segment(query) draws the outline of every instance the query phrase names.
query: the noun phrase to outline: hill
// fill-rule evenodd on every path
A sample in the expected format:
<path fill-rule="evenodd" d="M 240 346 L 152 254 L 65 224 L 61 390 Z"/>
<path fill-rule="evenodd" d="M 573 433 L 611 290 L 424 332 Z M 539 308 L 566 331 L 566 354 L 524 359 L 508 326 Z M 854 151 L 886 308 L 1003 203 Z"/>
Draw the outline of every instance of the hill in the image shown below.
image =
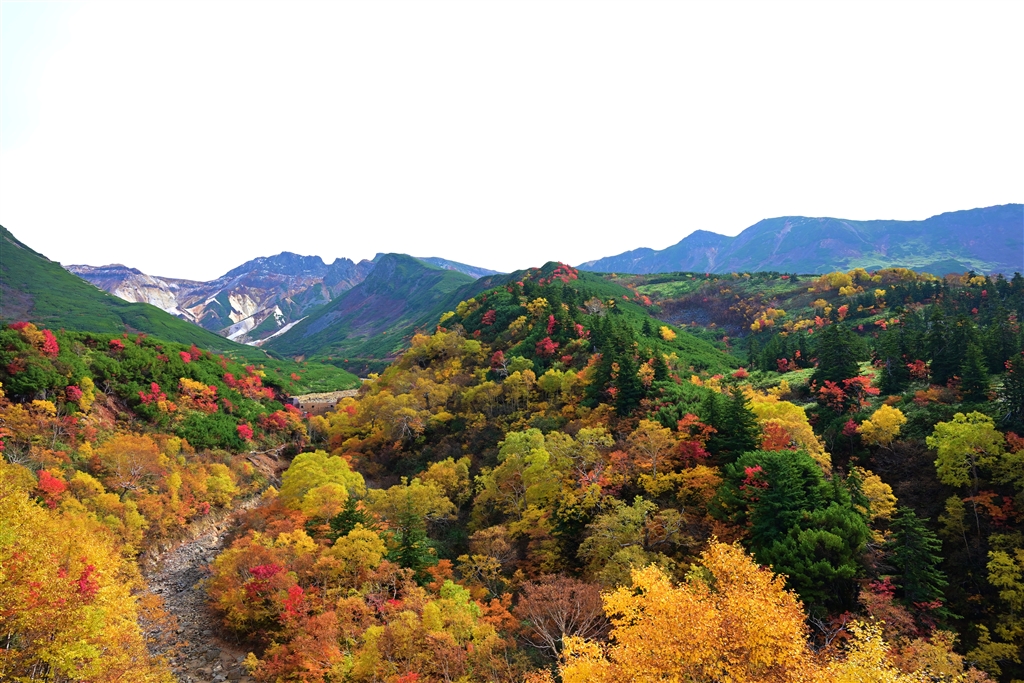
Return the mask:
<path fill-rule="evenodd" d="M 98 289 L 19 241 L 7 229 L 0 226 L 0 322 L 28 321 L 44 327 L 102 334 L 144 333 L 163 341 L 196 346 L 201 349 L 250 363 L 258 363 L 289 393 L 343 389 L 358 385 L 356 377 L 337 368 L 313 364 L 305 366 L 270 356 L 260 349 L 236 343 L 147 303 L 131 303 Z M 293 374 L 302 378 L 299 382 L 290 378 Z"/>
<path fill-rule="evenodd" d="M 685 271 L 717 273 L 766 271 L 805 273 L 820 273 L 857 268 L 872 270 L 891 267 L 904 267 L 940 275 L 971 270 L 988 274 L 1024 271 L 1024 204 L 1006 205 L 945 213 L 920 221 L 873 220 L 858 221 L 830 218 L 784 217 L 762 220 L 733 238 L 697 229 L 677 244 L 663 250 L 641 249 L 580 264 L 585 270 L 639 274 Z"/>
<path fill-rule="evenodd" d="M 289 330 L 267 342 L 266 348 L 284 355 L 323 359 L 357 371 L 382 369 L 388 360 L 402 351 L 417 328 L 436 324 L 439 315 L 474 293 L 487 288 L 496 276 L 477 280 L 460 272 L 433 266 L 419 259 L 401 254 L 384 254 L 377 257 L 375 266 L 363 282 L 312 313 Z"/>

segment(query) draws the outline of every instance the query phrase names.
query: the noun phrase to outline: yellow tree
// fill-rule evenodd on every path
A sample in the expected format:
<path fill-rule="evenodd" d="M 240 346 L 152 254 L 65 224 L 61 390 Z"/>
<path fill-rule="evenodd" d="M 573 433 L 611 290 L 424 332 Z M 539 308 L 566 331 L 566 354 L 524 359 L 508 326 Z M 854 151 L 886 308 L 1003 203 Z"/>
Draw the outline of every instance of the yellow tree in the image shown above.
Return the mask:
<path fill-rule="evenodd" d="M 887 405 L 883 405 L 871 415 L 870 419 L 863 421 L 858 430 L 866 444 L 888 447 L 900 432 L 901 426 L 906 423 L 907 419 L 899 409 Z"/>
<path fill-rule="evenodd" d="M 784 589 L 784 578 L 756 565 L 739 547 L 712 541 L 686 582 L 676 586 L 662 570 L 653 566 L 632 571 L 632 586 L 620 588 L 604 596 L 605 611 L 612 620 L 611 643 L 606 649 L 578 638 L 567 638 L 565 663 L 561 671 L 564 683 L 685 681 L 786 682 L 808 678 L 812 670 L 806 640 L 803 610 L 795 594 Z"/>

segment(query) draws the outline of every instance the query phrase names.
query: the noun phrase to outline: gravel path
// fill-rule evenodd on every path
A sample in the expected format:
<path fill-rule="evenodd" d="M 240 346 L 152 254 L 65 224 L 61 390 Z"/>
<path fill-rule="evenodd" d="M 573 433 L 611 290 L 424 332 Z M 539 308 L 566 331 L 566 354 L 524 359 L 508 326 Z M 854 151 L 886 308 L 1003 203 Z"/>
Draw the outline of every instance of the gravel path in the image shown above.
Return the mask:
<path fill-rule="evenodd" d="M 164 608 L 172 618 L 163 623 L 151 625 L 149 629 L 153 654 L 164 655 L 179 683 L 218 683 L 222 681 L 249 683 L 253 681 L 241 664 L 247 653 L 224 632 L 217 617 L 207 605 L 207 595 L 200 582 L 209 575 L 209 566 L 223 547 L 226 534 L 235 516 L 230 515 L 220 520 L 211 520 L 194 528 L 192 539 L 183 541 L 157 558 L 148 560 L 143 568 L 150 592 L 164 599 Z M 239 506 L 244 509 L 257 504 L 259 500 L 249 500 Z"/>

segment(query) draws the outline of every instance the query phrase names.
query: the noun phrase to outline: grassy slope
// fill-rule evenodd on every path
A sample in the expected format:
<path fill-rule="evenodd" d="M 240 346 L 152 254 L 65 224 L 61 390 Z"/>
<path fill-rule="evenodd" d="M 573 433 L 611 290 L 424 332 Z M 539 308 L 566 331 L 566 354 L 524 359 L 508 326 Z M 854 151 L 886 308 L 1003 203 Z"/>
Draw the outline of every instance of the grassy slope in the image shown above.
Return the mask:
<path fill-rule="evenodd" d="M 152 305 L 127 302 L 103 291 L 74 275 L 17 240 L 8 230 L 0 226 L 0 322 L 27 320 L 44 327 L 113 334 L 142 332 L 162 340 L 196 346 L 240 360 L 263 365 L 268 373 L 277 377 L 282 384 L 297 392 L 339 389 L 358 385 L 358 379 L 350 373 L 328 366 L 317 368 L 315 364 L 301 366 L 293 362 L 270 357 L 260 349 L 235 343 L 189 322 L 179 319 Z M 288 379 L 293 371 L 303 378 L 297 383 Z"/>
<path fill-rule="evenodd" d="M 326 360 L 359 370 L 377 370 L 407 347 L 409 339 L 418 328 L 428 328 L 436 324 L 441 313 L 452 308 L 460 301 L 489 286 L 494 278 L 476 280 L 459 272 L 437 268 L 406 255 L 390 254 L 383 257 L 364 282 L 311 313 L 307 318 L 286 333 L 268 343 L 267 348 L 282 354 Z"/>

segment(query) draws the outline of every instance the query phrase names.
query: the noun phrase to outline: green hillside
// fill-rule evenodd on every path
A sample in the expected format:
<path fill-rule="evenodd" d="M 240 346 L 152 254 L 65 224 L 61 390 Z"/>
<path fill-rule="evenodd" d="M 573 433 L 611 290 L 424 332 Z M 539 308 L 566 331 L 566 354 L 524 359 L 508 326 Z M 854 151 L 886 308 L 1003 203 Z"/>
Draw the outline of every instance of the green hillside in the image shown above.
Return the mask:
<path fill-rule="evenodd" d="M 127 302 L 103 291 L 67 271 L 59 264 L 34 251 L 15 238 L 9 230 L 0 226 L 0 323 L 31 321 L 40 327 L 106 334 L 143 333 L 164 341 L 190 345 L 245 362 L 259 364 L 283 386 L 293 393 L 342 389 L 358 385 L 358 379 L 352 374 L 330 366 L 318 367 L 314 364 L 301 366 L 291 361 L 272 357 L 261 349 L 236 343 L 148 304 Z M 302 378 L 298 382 L 290 379 L 293 373 Z"/>
<path fill-rule="evenodd" d="M 407 255 L 389 254 L 380 257 L 374 269 L 363 282 L 312 313 L 286 333 L 270 341 L 266 346 L 271 351 L 290 356 L 323 360 L 360 373 L 379 370 L 405 349 L 416 329 L 435 326 L 439 315 L 475 293 L 486 288 L 505 276 L 494 276 L 478 280 L 457 271 L 439 268 Z"/>

